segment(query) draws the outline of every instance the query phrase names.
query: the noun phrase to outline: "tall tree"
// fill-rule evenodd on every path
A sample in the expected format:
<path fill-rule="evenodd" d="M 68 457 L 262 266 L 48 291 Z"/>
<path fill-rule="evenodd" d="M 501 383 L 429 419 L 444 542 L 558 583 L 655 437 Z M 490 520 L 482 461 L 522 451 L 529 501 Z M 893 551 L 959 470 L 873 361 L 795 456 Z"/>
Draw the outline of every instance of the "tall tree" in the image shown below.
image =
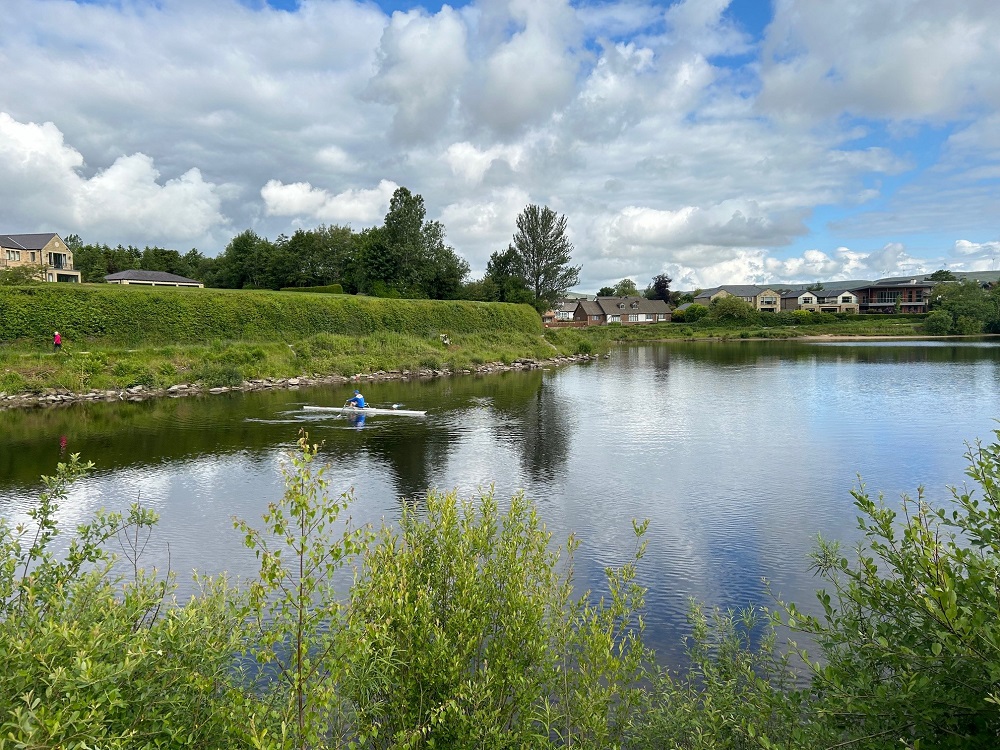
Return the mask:
<path fill-rule="evenodd" d="M 534 299 L 521 273 L 519 256 L 512 246 L 504 251 L 491 254 L 486 267 L 486 273 L 483 281 L 484 289 L 483 293 L 487 301 L 494 301 L 516 303 L 531 303 Z"/>
<path fill-rule="evenodd" d="M 567 218 L 563 215 L 558 215 L 548 207 L 529 204 L 518 217 L 512 247 L 517 254 L 520 276 L 533 294 L 536 307 L 549 307 L 570 288 L 578 283 L 580 267 L 570 265 L 573 246 L 566 234 Z"/>
<path fill-rule="evenodd" d="M 616 296 L 615 287 L 608 286 L 604 286 L 599 289 L 596 296 L 603 297 L 609 297 Z"/>
<path fill-rule="evenodd" d="M 652 281 L 650 286 L 646 291 L 646 298 L 653 300 L 662 300 L 669 303 L 671 299 L 670 285 L 673 280 L 666 274 L 662 273 L 655 276 Z"/>
<path fill-rule="evenodd" d="M 614 286 L 615 296 L 619 297 L 636 296 L 638 295 L 638 290 L 634 281 L 630 278 L 625 277 Z"/>

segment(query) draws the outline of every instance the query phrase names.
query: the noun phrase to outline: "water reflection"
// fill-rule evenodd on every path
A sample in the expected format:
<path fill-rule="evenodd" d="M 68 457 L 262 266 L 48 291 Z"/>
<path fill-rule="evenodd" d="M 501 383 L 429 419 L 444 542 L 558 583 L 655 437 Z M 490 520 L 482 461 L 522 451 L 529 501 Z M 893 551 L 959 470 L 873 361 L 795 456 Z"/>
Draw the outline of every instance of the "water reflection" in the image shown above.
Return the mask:
<path fill-rule="evenodd" d="M 280 463 L 302 427 L 323 446 L 336 492 L 355 487 L 354 520 L 361 522 L 398 518 L 400 497 L 420 498 L 431 486 L 468 496 L 492 484 L 500 500 L 521 489 L 536 500 L 556 540 L 574 531 L 584 543 L 577 559 L 579 585 L 601 589 L 604 566 L 626 562 L 633 548 L 631 518 L 650 518 L 649 549 L 640 577 L 648 588 L 650 639 L 670 661 L 677 658 L 688 597 L 728 607 L 767 600 L 763 576 L 786 598 L 810 604 L 815 581 L 806 569 L 815 533 L 851 541 L 856 538 L 851 491 L 859 473 L 873 490 L 883 490 L 889 502 L 923 484 L 937 501 L 963 479 L 965 441 L 989 437 L 1000 411 L 1000 348 L 992 342 L 821 343 L 740 341 L 625 347 L 608 360 L 556 370 L 411 382 L 367 383 L 365 394 L 375 405 L 397 403 L 428 410 L 427 418 L 369 415 L 360 420 L 303 411 L 304 404 L 342 404 L 353 386 L 0 413 L 0 515 L 20 519 L 39 489 L 38 477 L 71 451 L 97 463 L 96 475 L 75 488 L 61 519 L 75 524 L 100 507 L 122 508 L 138 496 L 161 514 L 162 555 L 184 579 L 188 569 L 251 574 L 255 563 L 231 527 L 232 515 L 254 520 L 281 491 Z"/>

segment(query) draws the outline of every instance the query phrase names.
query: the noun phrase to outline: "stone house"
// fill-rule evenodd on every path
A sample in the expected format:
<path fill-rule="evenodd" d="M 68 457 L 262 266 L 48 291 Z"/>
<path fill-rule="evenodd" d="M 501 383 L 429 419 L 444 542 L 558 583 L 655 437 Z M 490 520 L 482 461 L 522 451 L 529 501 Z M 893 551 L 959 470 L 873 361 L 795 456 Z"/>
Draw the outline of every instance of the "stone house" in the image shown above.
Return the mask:
<path fill-rule="evenodd" d="M 80 283 L 82 279 L 81 273 L 73 269 L 73 253 L 56 233 L 34 233 L 0 235 L 0 270 L 19 268 L 29 269 L 38 280 L 46 282 L 59 282 Z"/>

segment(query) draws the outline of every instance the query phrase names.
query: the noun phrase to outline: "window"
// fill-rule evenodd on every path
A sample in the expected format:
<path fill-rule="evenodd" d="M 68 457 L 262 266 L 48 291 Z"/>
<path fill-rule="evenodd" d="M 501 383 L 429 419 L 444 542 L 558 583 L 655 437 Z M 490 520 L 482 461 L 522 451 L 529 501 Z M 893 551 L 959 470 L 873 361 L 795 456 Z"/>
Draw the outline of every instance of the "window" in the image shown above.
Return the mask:
<path fill-rule="evenodd" d="M 841 299 L 841 304 L 851 304 L 852 300 L 851 296 L 843 296 Z"/>
<path fill-rule="evenodd" d="M 20 250 L 12 250 L 8 249 L 6 252 L 6 256 L 8 261 L 20 261 Z"/>
<path fill-rule="evenodd" d="M 599 315 L 591 315 L 590 318 L 590 320 L 595 321 L 599 321 L 601 316 Z"/>
<path fill-rule="evenodd" d="M 634 309 L 638 309 L 639 303 L 637 302 L 632 302 L 631 304 L 631 308 Z"/>
<path fill-rule="evenodd" d="M 619 309 L 625 309 L 625 304 L 623 303 L 619 303 L 618 306 Z"/>
<path fill-rule="evenodd" d="M 899 292 L 894 290 L 877 290 L 876 295 L 876 303 L 890 303 L 894 304 L 896 300 L 899 296 Z"/>
<path fill-rule="evenodd" d="M 647 321 L 651 321 L 655 320 L 655 315 L 646 313 L 648 314 L 645 314 L 645 320 Z"/>
<path fill-rule="evenodd" d="M 638 322 L 640 316 L 637 314 L 631 314 L 629 315 L 628 316 L 628 321 L 631 322 Z"/>
<path fill-rule="evenodd" d="M 608 322 L 620 322 L 622 318 L 618 315 L 610 315 L 608 318 Z"/>
<path fill-rule="evenodd" d="M 801 303 L 804 304 L 815 304 L 815 300 L 813 297 L 809 296 L 805 296 L 801 298 Z"/>

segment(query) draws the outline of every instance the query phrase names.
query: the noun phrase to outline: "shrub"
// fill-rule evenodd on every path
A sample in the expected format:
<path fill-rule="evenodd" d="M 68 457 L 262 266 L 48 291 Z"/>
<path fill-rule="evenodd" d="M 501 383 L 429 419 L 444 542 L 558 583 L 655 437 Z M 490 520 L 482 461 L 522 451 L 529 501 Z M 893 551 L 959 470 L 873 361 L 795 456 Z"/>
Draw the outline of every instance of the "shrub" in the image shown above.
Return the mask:
<path fill-rule="evenodd" d="M 171 582 L 142 573 L 139 557 L 157 516 L 135 503 L 127 514 L 99 512 L 92 521 L 79 527 L 62 555 L 54 552 L 60 531 L 56 520 L 70 484 L 91 468 L 75 455 L 51 477 L 45 477 L 39 504 L 28 512 L 32 524 L 13 529 L 0 519 L 0 697 L 0 745 L 12 747 L 99 747 L 120 750 L 131 747 L 229 747 L 235 720 L 234 682 L 238 677 L 233 657 L 246 631 L 229 606 L 231 592 L 222 580 L 204 582 L 199 600 L 181 609 L 170 604 Z M 125 548 L 133 578 L 126 581 L 114 575 L 105 545 L 110 540 L 129 541 Z"/>
<path fill-rule="evenodd" d="M 365 640 L 352 648 L 352 670 L 371 693 L 352 691 L 362 737 L 377 732 L 384 746 L 469 747 L 619 747 L 633 721 L 645 651 L 640 641 L 643 590 L 634 583 L 635 562 L 609 572 L 609 601 L 594 604 L 587 593 L 575 599 L 572 582 L 573 539 L 562 551 L 549 547 L 550 537 L 533 506 L 522 495 L 514 496 L 507 511 L 502 513 L 490 492 L 471 502 L 431 492 L 423 510 L 405 504 L 397 529 L 384 527 L 365 561 L 364 575 L 351 592 L 351 607 Z M 640 538 L 645 529 L 644 524 L 635 527 Z M 379 675 L 375 686 L 367 677 Z"/>
<path fill-rule="evenodd" d="M 953 321 L 952 316 L 947 310 L 936 310 L 929 314 L 924 322 L 924 328 L 925 332 L 931 335 L 946 335 L 951 332 Z"/>
<path fill-rule="evenodd" d="M 831 591 L 819 591 L 822 616 L 807 616 L 793 606 L 787 607 L 788 624 L 816 641 L 825 658 L 814 666 L 812 689 L 819 698 L 818 711 L 829 717 L 846 739 L 862 740 L 868 748 L 897 748 L 903 740 L 909 747 L 981 748 L 994 746 L 1000 729 L 997 677 L 1000 672 L 1000 601 L 995 594 L 1000 568 L 1000 430 L 991 446 L 975 445 L 967 450 L 968 474 L 982 495 L 968 488 L 951 488 L 950 508 L 933 508 L 919 490 L 916 500 L 904 496 L 900 515 L 885 505 L 881 496 L 873 500 L 863 487 L 853 493 L 865 542 L 859 546 L 852 565 L 837 544 L 821 540 L 812 564 Z"/>

